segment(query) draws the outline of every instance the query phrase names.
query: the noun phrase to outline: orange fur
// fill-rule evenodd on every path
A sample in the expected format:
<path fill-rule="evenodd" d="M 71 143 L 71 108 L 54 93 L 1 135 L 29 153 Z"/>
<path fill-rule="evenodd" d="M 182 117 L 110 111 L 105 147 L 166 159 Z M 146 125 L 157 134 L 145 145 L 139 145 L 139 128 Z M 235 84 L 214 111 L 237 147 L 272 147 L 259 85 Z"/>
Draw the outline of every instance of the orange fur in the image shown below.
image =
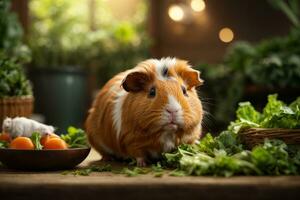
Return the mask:
<path fill-rule="evenodd" d="M 202 81 L 199 77 L 199 72 L 190 68 L 185 61 L 177 60 L 175 65 L 170 67 L 168 71 L 168 79 L 164 80 L 157 78 L 156 69 L 154 63 L 150 59 L 141 63 L 136 67 L 131 70 L 121 73 L 112 78 L 100 91 L 93 103 L 86 121 L 86 129 L 90 143 L 99 153 L 105 156 L 111 154 L 105 148 L 112 150 L 114 156 L 123 157 L 144 158 L 154 152 L 159 154 L 164 151 L 163 144 L 165 142 L 161 140 L 161 135 L 166 132 L 162 124 L 162 114 L 168 101 L 168 95 L 172 95 L 180 104 L 183 114 L 183 125 L 180 125 L 177 130 L 172 133 L 175 138 L 175 145 L 186 143 L 194 143 L 199 137 L 201 133 L 201 124 L 203 112 L 201 103 L 196 93 L 195 86 L 201 85 Z M 125 85 L 125 89 L 129 91 L 124 98 L 121 116 L 122 122 L 121 127 L 120 138 L 116 139 L 117 131 L 114 125 L 113 114 L 113 109 L 116 97 L 120 92 L 125 92 L 121 85 Z M 148 94 L 151 87 L 156 87 L 156 94 L 155 98 L 149 98 Z M 181 85 L 186 85 L 188 97 L 183 96 Z M 143 73 L 143 76 L 137 73 L 133 74 L 133 72 L 138 72 Z M 136 80 L 140 82 L 134 86 Z M 140 77 L 144 77 L 142 82 Z"/>

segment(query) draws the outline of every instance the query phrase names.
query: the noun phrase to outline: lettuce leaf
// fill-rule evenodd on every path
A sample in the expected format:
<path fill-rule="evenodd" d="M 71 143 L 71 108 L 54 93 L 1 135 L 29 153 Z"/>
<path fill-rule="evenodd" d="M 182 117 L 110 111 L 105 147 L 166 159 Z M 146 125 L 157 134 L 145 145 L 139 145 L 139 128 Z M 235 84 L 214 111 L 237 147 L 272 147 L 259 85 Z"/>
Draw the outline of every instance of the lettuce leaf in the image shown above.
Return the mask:
<path fill-rule="evenodd" d="M 238 108 L 236 112 L 237 120 L 231 123 L 228 129 L 236 133 L 238 133 L 241 129 L 250 128 L 284 128 L 293 129 L 300 128 L 300 98 L 299 98 L 293 102 L 288 106 L 283 102 L 277 99 L 277 94 L 273 94 L 268 96 L 268 102 L 264 108 L 262 113 L 258 112 L 251 104 L 250 102 L 244 102 L 240 103 Z"/>
<path fill-rule="evenodd" d="M 9 144 L 8 142 L 4 141 L 0 141 L 0 149 L 3 148 L 8 148 Z"/>
<path fill-rule="evenodd" d="M 41 134 L 37 132 L 36 132 L 32 133 L 32 134 L 30 138 L 34 145 L 36 150 L 42 150 L 43 147 L 40 142 L 41 136 Z"/>
<path fill-rule="evenodd" d="M 68 133 L 63 135 L 61 135 L 61 138 L 68 144 L 70 148 L 84 148 L 89 146 L 86 135 L 84 131 L 85 130 L 80 129 L 70 126 L 67 131 L 68 131 Z"/>

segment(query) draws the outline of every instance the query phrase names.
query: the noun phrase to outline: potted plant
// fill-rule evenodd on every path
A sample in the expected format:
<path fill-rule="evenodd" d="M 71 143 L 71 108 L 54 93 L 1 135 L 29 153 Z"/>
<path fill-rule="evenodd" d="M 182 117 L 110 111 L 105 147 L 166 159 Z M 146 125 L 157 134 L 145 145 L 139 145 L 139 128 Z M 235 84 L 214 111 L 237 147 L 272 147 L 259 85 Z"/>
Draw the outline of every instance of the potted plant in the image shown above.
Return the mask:
<path fill-rule="evenodd" d="M 0 119 L 1 125 L 4 118 L 8 117 L 12 117 L 21 116 L 28 117 L 32 114 L 33 108 L 33 103 L 34 99 L 32 95 L 32 90 L 29 82 L 26 77 L 20 64 L 17 63 L 16 59 L 7 57 L 3 52 L 0 52 Z"/>
<path fill-rule="evenodd" d="M 88 48 L 85 35 L 88 31 L 88 26 L 81 22 L 81 16 L 77 16 L 70 11 L 73 2 L 64 0 L 59 1 L 33 0 L 29 3 L 31 16 L 31 28 L 29 38 L 29 43 L 32 53 L 32 61 L 28 68 L 31 81 L 33 82 L 33 89 L 35 96 L 35 110 L 38 114 L 42 114 L 45 118 L 46 123 L 52 124 L 64 132 L 70 124 L 77 126 L 82 125 L 87 107 L 87 69 L 86 71 Z"/>
<path fill-rule="evenodd" d="M 5 117 L 12 117 L 21 116 L 28 117 L 32 114 L 33 108 L 33 103 L 34 99 L 32 95 L 32 91 L 31 86 L 25 75 L 23 70 L 22 65 L 30 60 L 30 53 L 28 49 L 22 42 L 22 38 L 23 34 L 22 29 L 19 23 L 15 14 L 10 11 L 10 0 L 4 0 L 0 2 L 0 126 Z"/>

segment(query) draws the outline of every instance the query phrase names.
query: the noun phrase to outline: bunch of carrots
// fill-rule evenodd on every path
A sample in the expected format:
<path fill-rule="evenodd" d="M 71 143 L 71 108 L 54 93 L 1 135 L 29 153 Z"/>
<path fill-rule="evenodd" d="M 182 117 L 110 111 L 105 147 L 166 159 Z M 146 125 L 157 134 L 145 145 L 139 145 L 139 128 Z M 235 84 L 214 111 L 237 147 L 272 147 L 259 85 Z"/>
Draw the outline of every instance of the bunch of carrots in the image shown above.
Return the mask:
<path fill-rule="evenodd" d="M 4 133 L 0 134 L 0 148 L 22 149 L 27 150 L 41 150 L 45 149 L 46 150 L 55 149 L 62 150 L 60 149 L 83 148 L 87 148 L 90 146 L 87 140 L 86 134 L 85 134 L 84 130 L 71 126 L 67 128 L 67 133 L 59 136 L 53 133 L 42 136 L 37 132 L 32 133 L 31 138 L 27 137 L 19 136 L 21 137 L 12 138 L 8 133 Z"/>
<path fill-rule="evenodd" d="M 9 134 L 5 133 L 0 134 L 0 142 L 6 142 L 8 147 L 8 148 L 15 149 L 31 150 L 38 149 L 36 150 L 47 149 L 67 149 L 68 147 L 67 143 L 61 138 L 57 135 L 53 133 L 52 134 L 44 135 L 42 138 L 40 134 L 36 132 L 35 134 L 34 132 L 30 138 L 21 136 L 13 139 L 11 137 Z"/>

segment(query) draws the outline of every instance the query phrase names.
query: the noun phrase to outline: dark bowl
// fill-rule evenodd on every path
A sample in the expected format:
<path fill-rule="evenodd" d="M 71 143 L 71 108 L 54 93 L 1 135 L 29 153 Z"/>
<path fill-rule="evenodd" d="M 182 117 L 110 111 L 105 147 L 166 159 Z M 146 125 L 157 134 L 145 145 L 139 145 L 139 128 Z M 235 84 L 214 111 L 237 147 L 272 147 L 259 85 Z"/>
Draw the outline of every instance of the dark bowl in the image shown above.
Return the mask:
<path fill-rule="evenodd" d="M 90 151 L 90 148 L 73 148 L 75 149 L 57 150 L 29 150 L 7 149 L 0 149 L 0 160 L 3 164 L 9 168 L 13 169 L 22 170 L 34 170 L 38 171 L 53 170 L 58 170 L 69 169 L 73 168 L 82 162 L 88 155 Z"/>

